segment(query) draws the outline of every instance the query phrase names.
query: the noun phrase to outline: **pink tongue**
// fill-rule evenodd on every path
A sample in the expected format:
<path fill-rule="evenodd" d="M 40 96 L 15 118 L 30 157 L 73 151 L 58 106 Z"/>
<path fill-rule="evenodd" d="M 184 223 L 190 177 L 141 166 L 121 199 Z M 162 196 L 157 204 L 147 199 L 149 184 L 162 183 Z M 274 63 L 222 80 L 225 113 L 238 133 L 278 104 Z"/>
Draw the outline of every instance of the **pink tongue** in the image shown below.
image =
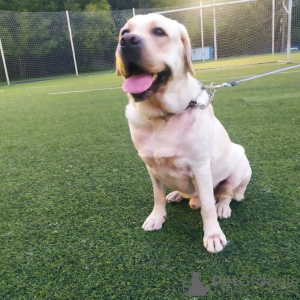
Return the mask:
<path fill-rule="evenodd" d="M 147 74 L 142 74 L 140 75 L 133 75 L 127 79 L 124 82 L 122 87 L 123 91 L 133 94 L 138 94 L 143 92 L 150 88 L 153 82 L 153 77 Z"/>

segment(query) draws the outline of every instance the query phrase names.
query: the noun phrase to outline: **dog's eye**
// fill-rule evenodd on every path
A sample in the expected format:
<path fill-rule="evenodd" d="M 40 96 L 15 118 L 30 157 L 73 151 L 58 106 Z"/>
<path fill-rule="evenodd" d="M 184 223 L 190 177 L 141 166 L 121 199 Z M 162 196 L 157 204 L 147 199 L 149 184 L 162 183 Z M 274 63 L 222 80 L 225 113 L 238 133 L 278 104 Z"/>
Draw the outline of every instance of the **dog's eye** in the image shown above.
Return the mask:
<path fill-rule="evenodd" d="M 123 35 L 129 33 L 129 30 L 123 30 L 121 34 L 122 37 Z"/>
<path fill-rule="evenodd" d="M 155 28 L 153 31 L 154 34 L 158 36 L 166 36 L 168 35 L 164 32 L 165 31 L 160 28 Z"/>

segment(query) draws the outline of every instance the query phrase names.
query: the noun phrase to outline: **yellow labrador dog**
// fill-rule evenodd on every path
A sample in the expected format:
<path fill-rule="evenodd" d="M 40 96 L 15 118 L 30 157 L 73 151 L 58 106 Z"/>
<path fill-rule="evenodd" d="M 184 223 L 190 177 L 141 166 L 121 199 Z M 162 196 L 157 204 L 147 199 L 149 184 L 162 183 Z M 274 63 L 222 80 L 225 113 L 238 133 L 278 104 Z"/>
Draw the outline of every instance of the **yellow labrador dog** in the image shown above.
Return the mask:
<path fill-rule="evenodd" d="M 227 243 L 226 238 L 219 225 L 218 218 L 228 218 L 231 214 L 230 203 L 232 198 L 239 201 L 243 199 L 245 190 L 251 176 L 251 170 L 242 146 L 232 143 L 229 138 L 224 128 L 215 116 L 206 91 L 190 74 L 194 74 L 191 58 L 191 47 L 187 31 L 184 26 L 175 21 L 157 14 L 135 16 L 127 22 L 120 32 L 119 41 L 116 52 L 116 62 L 117 74 L 124 77 L 123 90 L 129 94 L 129 103 L 126 109 L 126 116 L 128 120 L 132 139 L 140 157 L 145 162 L 153 184 L 154 196 L 154 209 L 143 224 L 144 231 L 159 230 L 166 219 L 166 202 L 178 202 L 185 198 L 189 198 L 191 208 L 200 208 L 203 221 L 204 236 L 203 240 L 205 248 L 210 252 L 216 253 L 222 250 Z M 175 190 L 166 197 L 165 192 L 165 187 L 169 187 Z"/>

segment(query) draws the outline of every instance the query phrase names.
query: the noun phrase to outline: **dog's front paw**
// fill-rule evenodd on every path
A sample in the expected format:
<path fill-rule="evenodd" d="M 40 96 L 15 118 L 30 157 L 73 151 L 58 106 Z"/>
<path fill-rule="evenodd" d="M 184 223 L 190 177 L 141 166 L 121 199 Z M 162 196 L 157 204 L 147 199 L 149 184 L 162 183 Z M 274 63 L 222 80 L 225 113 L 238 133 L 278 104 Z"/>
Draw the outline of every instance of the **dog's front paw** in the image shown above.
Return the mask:
<path fill-rule="evenodd" d="M 213 234 L 208 235 L 204 235 L 203 241 L 204 245 L 204 246 L 209 252 L 213 253 L 217 253 L 223 250 L 227 243 L 226 237 L 225 236 L 221 229 L 220 230 Z"/>
<path fill-rule="evenodd" d="M 231 215 L 231 209 L 228 203 L 226 202 L 221 201 L 216 204 L 216 208 L 217 214 L 220 219 L 225 219 L 230 217 Z"/>
<path fill-rule="evenodd" d="M 162 224 L 164 223 L 166 216 L 166 215 L 157 214 L 153 213 L 151 213 L 148 217 L 144 223 L 142 227 L 145 231 L 149 231 L 158 230 L 162 228 Z"/>
<path fill-rule="evenodd" d="M 183 198 L 182 194 L 178 191 L 174 191 L 174 192 L 169 193 L 166 198 L 167 202 L 180 202 Z"/>

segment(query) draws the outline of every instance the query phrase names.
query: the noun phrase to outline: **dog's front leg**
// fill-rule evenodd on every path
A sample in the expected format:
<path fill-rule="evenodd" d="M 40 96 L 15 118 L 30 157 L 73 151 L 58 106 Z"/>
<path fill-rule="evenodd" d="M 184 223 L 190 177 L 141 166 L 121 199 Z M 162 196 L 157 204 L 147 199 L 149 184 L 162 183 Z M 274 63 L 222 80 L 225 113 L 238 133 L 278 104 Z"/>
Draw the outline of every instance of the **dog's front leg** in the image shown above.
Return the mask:
<path fill-rule="evenodd" d="M 142 227 L 145 231 L 149 231 L 161 229 L 163 223 L 164 223 L 166 216 L 166 206 L 165 187 L 154 175 L 149 167 L 147 166 L 148 171 L 150 175 L 152 181 L 154 196 L 154 207 L 152 212 L 148 217 L 144 223 Z"/>
<path fill-rule="evenodd" d="M 200 167 L 192 170 L 194 175 L 193 182 L 199 197 L 201 206 L 201 213 L 203 221 L 204 239 L 203 237 L 204 247 L 210 252 L 215 253 L 220 252 L 224 248 L 227 243 L 226 238 L 224 234 L 221 229 L 217 219 L 217 215 L 215 205 L 215 201 L 213 191 L 213 184 L 210 166 L 209 162 Z"/>

